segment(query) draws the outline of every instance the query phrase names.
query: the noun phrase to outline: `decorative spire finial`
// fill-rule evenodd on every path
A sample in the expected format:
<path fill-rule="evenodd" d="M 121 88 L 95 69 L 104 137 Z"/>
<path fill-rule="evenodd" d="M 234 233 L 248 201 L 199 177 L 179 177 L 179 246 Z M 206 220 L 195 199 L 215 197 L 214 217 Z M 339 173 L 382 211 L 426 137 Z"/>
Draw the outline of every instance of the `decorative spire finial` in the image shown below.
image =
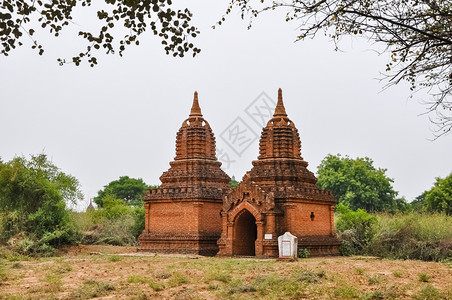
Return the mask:
<path fill-rule="evenodd" d="M 198 100 L 198 94 L 196 90 L 194 93 L 194 97 L 193 104 L 191 110 L 190 117 L 193 117 L 198 116 L 202 117 L 202 115 Z"/>
<path fill-rule="evenodd" d="M 275 109 L 274 117 L 281 116 L 287 117 L 287 116 L 283 102 L 282 97 L 282 90 L 283 89 L 279 88 L 278 93 L 278 100 L 277 105 Z"/>

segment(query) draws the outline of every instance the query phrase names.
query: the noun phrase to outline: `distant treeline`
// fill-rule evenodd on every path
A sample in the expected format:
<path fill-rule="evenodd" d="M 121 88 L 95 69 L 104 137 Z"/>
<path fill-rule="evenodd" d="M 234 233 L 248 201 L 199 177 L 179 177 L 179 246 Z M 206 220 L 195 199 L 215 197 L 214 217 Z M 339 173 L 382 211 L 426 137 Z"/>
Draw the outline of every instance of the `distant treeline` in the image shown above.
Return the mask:
<path fill-rule="evenodd" d="M 78 180 L 72 176 L 64 173 L 51 162 L 44 153 L 27 159 L 23 157 L 17 157 L 8 162 L 0 161 L 0 245 L 23 255 L 53 255 L 55 250 L 62 245 L 83 243 L 92 244 L 137 245 L 139 235 L 144 228 L 144 210 L 142 198 L 147 188 L 158 188 L 145 184 L 142 179 L 135 179 L 124 176 L 105 185 L 94 199 L 96 207 L 92 206 L 84 212 L 75 212 L 67 209 L 66 203 L 76 203 L 83 199 Z M 388 258 L 434 260 L 452 260 L 452 174 L 443 179 L 438 178 L 433 187 L 418 197 L 413 203 L 408 203 L 402 198 L 397 198 L 397 193 L 392 187 L 392 180 L 385 175 L 386 170 L 374 168 L 371 158 L 353 158 L 329 155 L 322 161 L 318 171 L 318 186 L 332 191 L 338 200 L 336 215 L 336 233 L 342 242 L 341 251 L 343 255 L 373 255 Z M 230 184 L 232 189 L 239 183 L 233 179 Z"/>

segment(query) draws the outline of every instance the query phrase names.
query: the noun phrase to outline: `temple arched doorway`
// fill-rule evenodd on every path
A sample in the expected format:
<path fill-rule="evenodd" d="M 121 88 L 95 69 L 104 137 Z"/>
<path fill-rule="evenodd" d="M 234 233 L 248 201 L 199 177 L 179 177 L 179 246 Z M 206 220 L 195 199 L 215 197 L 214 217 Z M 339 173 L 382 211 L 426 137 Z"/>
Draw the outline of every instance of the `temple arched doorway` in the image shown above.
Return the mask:
<path fill-rule="evenodd" d="M 256 220 L 254 216 L 248 210 L 244 209 L 236 218 L 234 223 L 233 240 L 233 255 L 251 256 L 255 256 L 255 242 L 257 238 L 257 231 Z"/>

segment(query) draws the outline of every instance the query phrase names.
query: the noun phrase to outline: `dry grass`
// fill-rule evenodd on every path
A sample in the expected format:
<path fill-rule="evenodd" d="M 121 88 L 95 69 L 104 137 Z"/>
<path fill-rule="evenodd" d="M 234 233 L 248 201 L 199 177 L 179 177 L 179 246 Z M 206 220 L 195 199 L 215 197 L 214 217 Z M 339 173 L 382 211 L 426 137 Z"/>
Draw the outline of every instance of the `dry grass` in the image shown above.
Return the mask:
<path fill-rule="evenodd" d="M 0 263 L 0 299 L 90 299 L 95 297 L 108 299 L 381 299 L 452 299 L 452 266 L 445 263 L 393 260 L 382 260 L 371 257 L 343 257 L 302 259 L 294 262 L 282 262 L 274 260 L 239 259 L 184 256 L 143 255 L 135 253 L 128 255 L 120 255 L 121 249 L 128 252 L 131 248 L 101 247 L 87 248 L 82 252 L 70 251 L 67 256 L 20 261 L 3 259 Z"/>

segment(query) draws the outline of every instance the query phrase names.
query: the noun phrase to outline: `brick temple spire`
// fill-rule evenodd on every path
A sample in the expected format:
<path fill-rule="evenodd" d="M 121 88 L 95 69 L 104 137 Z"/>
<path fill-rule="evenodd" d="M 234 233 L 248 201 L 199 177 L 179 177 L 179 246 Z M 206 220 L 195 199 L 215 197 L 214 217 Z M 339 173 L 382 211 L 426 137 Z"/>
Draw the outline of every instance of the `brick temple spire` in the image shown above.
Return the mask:
<path fill-rule="evenodd" d="M 189 117 L 184 120 L 176 136 L 176 157 L 170 163 L 170 168 L 160 176 L 161 184 L 158 189 L 148 190 L 143 197 L 145 208 L 145 228 L 140 237 L 140 251 L 171 253 L 188 253 L 206 255 L 215 255 L 218 250 L 217 241 L 221 233 L 222 226 L 220 214 L 223 196 L 230 188 L 229 184 L 230 178 L 221 168 L 221 164 L 216 157 L 215 137 L 209 124 L 202 114 L 198 99 L 198 93 L 195 92 Z"/>
<path fill-rule="evenodd" d="M 198 117 L 196 116 L 202 117 L 201 109 L 199 105 L 198 98 L 198 93 L 196 90 L 194 93 L 194 97 L 192 106 L 191 110 L 190 117 Z"/>
<path fill-rule="evenodd" d="M 283 102 L 282 94 L 282 90 L 280 87 L 278 90 L 278 100 L 277 105 L 275 109 L 274 117 L 287 117 L 287 116 Z"/>
<path fill-rule="evenodd" d="M 288 117 L 283 103 L 282 90 L 278 89 L 278 100 L 273 118 L 268 121 L 267 125 L 263 129 L 259 145 L 260 151 L 259 159 L 282 158 L 293 158 L 302 160 L 301 153 L 301 144 L 299 134 L 293 122 Z"/>
<path fill-rule="evenodd" d="M 216 160 L 215 138 L 208 122 L 204 118 L 201 112 L 198 99 L 198 93 L 195 92 L 192 106 L 189 117 L 183 122 L 176 138 L 176 155 L 175 160 L 199 158 L 205 159 Z"/>
<path fill-rule="evenodd" d="M 201 185 L 208 186 L 212 185 L 221 187 L 228 184 L 230 179 L 220 168 L 221 162 L 217 161 L 216 154 L 216 141 L 212 130 L 209 124 L 202 114 L 198 99 L 198 93 L 195 92 L 189 117 L 184 121 L 176 136 L 176 155 L 173 162 L 170 162 L 171 168 L 160 177 L 163 187 L 172 186 L 182 186 Z"/>
<path fill-rule="evenodd" d="M 282 97 L 282 90 L 278 89 L 278 100 L 273 118 L 268 121 L 267 125 L 263 128 L 259 144 L 259 153 L 258 160 L 253 162 L 254 168 L 250 171 L 251 176 L 255 182 L 260 182 L 263 186 L 270 184 L 280 186 L 309 186 L 311 189 L 316 182 L 313 173 L 307 170 L 308 163 L 304 161 L 301 155 L 301 143 L 299 134 L 297 129 L 286 113 Z"/>
<path fill-rule="evenodd" d="M 301 143 L 298 131 L 291 119 L 287 116 L 282 97 L 282 90 L 278 89 L 278 100 L 274 114 L 263 129 L 259 143 L 259 154 L 258 159 L 252 162 L 253 166 L 251 170 L 247 172 L 240 183 L 223 198 L 223 209 L 221 213 L 223 222 L 223 227 L 222 235 L 218 242 L 219 250 L 218 256 L 233 256 L 237 255 L 263 257 L 278 257 L 278 237 L 286 231 L 298 237 L 298 248 L 308 248 L 310 255 L 334 255 L 339 253 L 340 243 L 334 234 L 334 205 L 336 201 L 332 193 L 328 191 L 319 190 L 316 185 L 317 180 L 314 174 L 307 169 L 308 164 L 301 156 Z"/>

